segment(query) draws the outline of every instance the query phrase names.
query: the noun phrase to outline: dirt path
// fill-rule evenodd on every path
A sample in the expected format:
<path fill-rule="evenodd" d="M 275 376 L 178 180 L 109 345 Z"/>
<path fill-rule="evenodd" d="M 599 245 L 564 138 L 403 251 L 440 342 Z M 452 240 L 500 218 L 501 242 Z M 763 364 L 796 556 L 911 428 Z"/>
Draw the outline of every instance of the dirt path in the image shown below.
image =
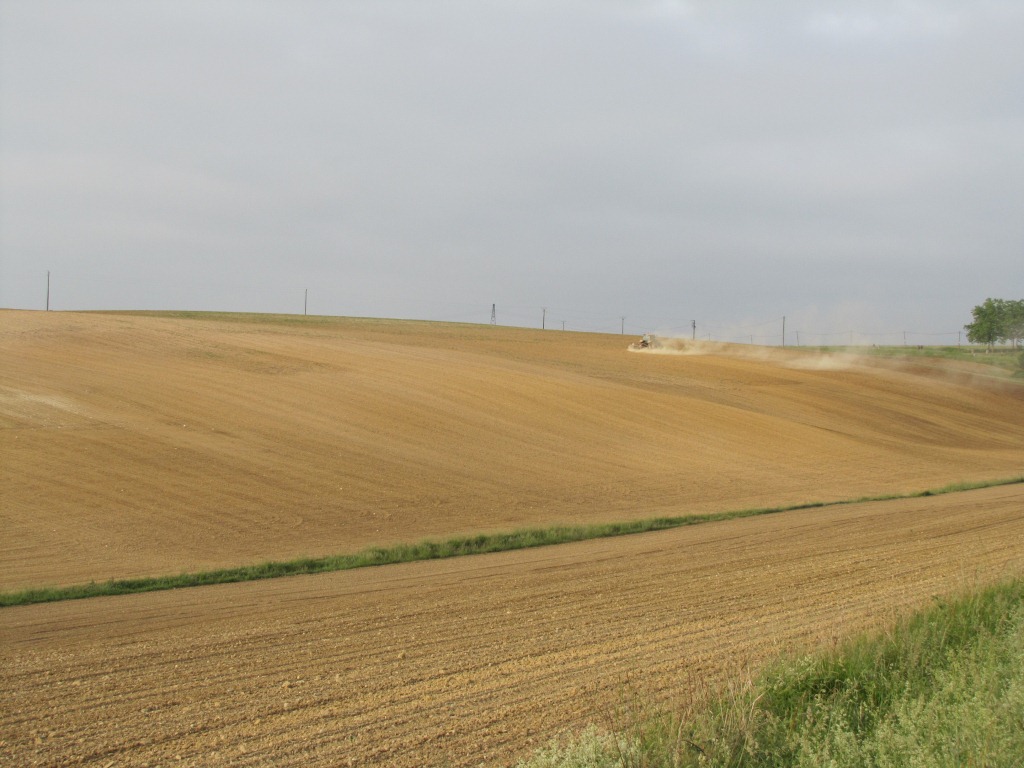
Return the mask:
<path fill-rule="evenodd" d="M 694 680 L 716 679 L 738 665 L 889 620 L 896 611 L 927 602 L 931 596 L 1024 571 L 1024 486 L 1013 486 L 939 497 L 803 511 L 561 547 L 258 583 L 0 610 L 0 763 L 13 765 L 374 766 L 504 765 L 563 729 L 605 716 L 633 690 L 656 701 L 682 696 Z"/>

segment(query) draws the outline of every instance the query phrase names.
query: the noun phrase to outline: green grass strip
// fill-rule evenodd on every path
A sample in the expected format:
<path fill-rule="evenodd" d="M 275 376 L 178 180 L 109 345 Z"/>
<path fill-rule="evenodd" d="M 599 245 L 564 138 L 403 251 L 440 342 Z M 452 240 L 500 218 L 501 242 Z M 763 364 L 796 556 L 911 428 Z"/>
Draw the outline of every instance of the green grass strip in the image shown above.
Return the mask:
<path fill-rule="evenodd" d="M 507 551 L 664 530 L 692 525 L 814 508 L 925 497 L 1005 485 L 1024 483 L 1022 477 L 978 482 L 964 482 L 914 493 L 862 497 L 857 499 L 808 503 L 705 514 L 653 518 L 626 522 L 528 529 L 499 533 L 453 538 L 442 541 L 428 540 L 416 543 L 370 548 L 353 554 L 268 562 L 254 565 L 175 575 L 112 580 L 60 587 L 45 587 L 0 593 L 0 607 L 167 590 L 181 588 L 250 581 L 297 575 L 324 573 L 368 567 Z"/>
<path fill-rule="evenodd" d="M 1024 745 L 1024 579 L 1019 578 L 950 597 L 936 596 L 932 605 L 905 616 L 887 629 L 856 635 L 834 648 L 774 660 L 757 678 L 741 678 L 724 687 L 698 690 L 675 711 L 638 701 L 609 732 L 591 726 L 577 736 L 556 740 L 517 764 L 516 768 L 631 768 L 635 766 L 686 768 L 777 768 L 782 765 L 797 768 L 890 768 L 986 766 L 993 768 L 1020 768 Z"/>

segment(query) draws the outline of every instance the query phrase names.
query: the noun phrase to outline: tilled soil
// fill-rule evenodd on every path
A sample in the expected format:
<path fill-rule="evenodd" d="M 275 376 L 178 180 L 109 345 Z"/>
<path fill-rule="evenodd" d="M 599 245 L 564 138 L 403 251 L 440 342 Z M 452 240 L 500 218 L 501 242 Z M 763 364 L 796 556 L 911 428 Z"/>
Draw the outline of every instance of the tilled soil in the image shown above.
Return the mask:
<path fill-rule="evenodd" d="M 855 498 L 1019 475 L 1024 465 L 1024 386 L 993 377 L 987 368 L 924 361 L 910 365 L 842 355 L 734 346 L 686 345 L 685 354 L 630 354 L 627 337 L 467 325 L 355 319 L 247 316 L 188 316 L 0 311 L 0 590 L 192 571 L 358 551 L 364 547 L 534 526 L 599 522 Z"/>
<path fill-rule="evenodd" d="M 7 765 L 378 766 L 506 765 L 558 733 L 592 721 L 609 728 L 629 724 L 620 709 L 631 701 L 670 702 L 772 657 L 892 620 L 897 612 L 922 605 L 935 596 L 1022 572 L 1024 564 L 1024 487 L 1016 485 L 937 497 L 812 509 L 574 545 L 263 582 L 0 610 L 0 762 Z"/>
<path fill-rule="evenodd" d="M 981 366 L 893 362 L 793 351 L 688 344 L 681 354 L 630 354 L 622 337 L 462 325 L 328 318 L 0 312 L 0 590 L 223 567 L 462 534 L 845 499 L 1020 475 L 1024 462 L 1024 389 Z M 669 702 L 774 655 L 877 624 L 938 594 L 1022 571 L 1024 520 L 1020 485 L 918 500 L 830 507 L 546 549 L 264 582 L 0 610 L 0 763 L 15 765 L 302 765 L 461 766 L 506 764 L 552 736 L 592 721 L 615 728 L 625 702 Z"/>

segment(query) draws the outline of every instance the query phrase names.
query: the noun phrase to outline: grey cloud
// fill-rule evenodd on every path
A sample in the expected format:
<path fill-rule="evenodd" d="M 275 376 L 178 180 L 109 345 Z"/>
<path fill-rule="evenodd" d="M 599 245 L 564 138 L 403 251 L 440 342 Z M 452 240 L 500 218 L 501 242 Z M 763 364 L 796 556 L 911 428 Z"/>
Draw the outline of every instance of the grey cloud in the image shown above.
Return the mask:
<path fill-rule="evenodd" d="M 65 281 L 65 307 L 162 306 L 280 311 L 295 307 L 295 292 L 312 283 L 323 312 L 488 320 L 491 301 L 520 308 L 524 323 L 550 305 L 594 328 L 614 327 L 623 313 L 649 326 L 685 324 L 697 313 L 721 327 L 806 311 L 809 321 L 826 324 L 830 305 L 844 324 L 856 310 L 864 328 L 900 326 L 911 316 L 934 328 L 956 330 L 985 296 L 1022 290 L 1019 266 L 1024 195 L 1024 10 L 1001 2 L 744 3 L 688 2 L 511 3 L 285 2 L 40 2 L 0 7 L 0 306 L 38 306 L 38 276 L 50 267 Z M 95 275 L 133 275 L 116 293 Z"/>

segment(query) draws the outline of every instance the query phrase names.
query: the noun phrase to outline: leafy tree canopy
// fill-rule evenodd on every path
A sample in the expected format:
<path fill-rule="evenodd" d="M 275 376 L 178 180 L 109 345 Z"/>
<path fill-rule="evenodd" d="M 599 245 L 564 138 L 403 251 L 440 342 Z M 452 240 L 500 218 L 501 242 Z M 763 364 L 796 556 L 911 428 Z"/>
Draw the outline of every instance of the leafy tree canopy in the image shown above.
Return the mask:
<path fill-rule="evenodd" d="M 1011 342 L 1016 347 L 1024 335 L 1024 300 L 1011 300 L 988 298 L 984 303 L 973 308 L 972 313 L 974 321 L 964 326 L 969 342 L 992 345 L 998 342 Z"/>

